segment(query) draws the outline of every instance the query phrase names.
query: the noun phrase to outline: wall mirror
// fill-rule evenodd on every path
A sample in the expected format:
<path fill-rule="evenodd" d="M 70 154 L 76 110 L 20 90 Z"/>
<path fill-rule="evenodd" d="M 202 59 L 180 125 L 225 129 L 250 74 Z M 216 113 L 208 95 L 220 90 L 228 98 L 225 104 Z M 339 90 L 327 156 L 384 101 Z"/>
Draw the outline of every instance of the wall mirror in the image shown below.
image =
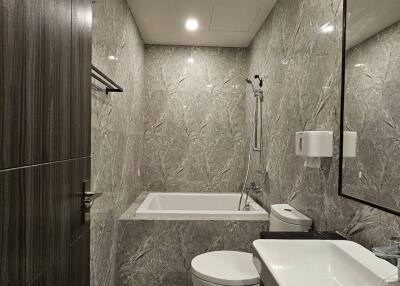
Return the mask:
<path fill-rule="evenodd" d="M 343 59 L 341 111 L 341 132 L 339 194 L 343 196 L 400 216 L 400 0 L 344 0 Z"/>

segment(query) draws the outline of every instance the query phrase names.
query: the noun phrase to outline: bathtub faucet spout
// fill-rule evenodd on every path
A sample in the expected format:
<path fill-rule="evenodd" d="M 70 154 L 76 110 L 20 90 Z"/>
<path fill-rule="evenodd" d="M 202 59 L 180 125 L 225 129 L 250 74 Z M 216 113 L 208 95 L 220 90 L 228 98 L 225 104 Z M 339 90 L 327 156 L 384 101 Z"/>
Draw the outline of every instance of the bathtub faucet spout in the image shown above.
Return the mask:
<path fill-rule="evenodd" d="M 252 182 L 251 184 L 244 189 L 244 191 L 246 194 L 243 210 L 245 211 L 249 211 L 250 209 L 250 205 L 248 201 L 249 194 L 252 193 L 257 194 L 257 195 L 262 193 L 263 191 L 263 189 L 255 184 L 255 182 Z M 239 202 L 239 209 L 240 211 L 242 199 L 243 195 L 243 191 Z"/>

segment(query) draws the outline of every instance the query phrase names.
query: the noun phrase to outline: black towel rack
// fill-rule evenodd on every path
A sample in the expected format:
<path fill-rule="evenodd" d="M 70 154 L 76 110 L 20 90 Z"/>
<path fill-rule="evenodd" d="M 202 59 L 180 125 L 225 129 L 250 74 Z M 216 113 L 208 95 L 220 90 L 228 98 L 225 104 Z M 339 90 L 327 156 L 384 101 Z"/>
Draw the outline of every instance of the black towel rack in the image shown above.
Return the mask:
<path fill-rule="evenodd" d="M 123 88 L 121 87 L 112 80 L 97 68 L 93 65 L 91 67 L 91 76 L 106 86 L 106 94 L 110 93 L 111 92 L 123 92 Z"/>

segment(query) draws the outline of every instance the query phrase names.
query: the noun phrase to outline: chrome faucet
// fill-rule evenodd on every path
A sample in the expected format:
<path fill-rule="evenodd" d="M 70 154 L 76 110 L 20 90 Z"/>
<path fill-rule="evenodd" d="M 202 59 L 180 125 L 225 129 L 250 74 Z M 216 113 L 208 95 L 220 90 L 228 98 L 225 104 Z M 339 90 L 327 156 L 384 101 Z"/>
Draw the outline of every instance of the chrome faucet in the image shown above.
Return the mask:
<path fill-rule="evenodd" d="M 376 247 L 372 249 L 373 253 L 378 257 L 389 261 L 393 263 L 393 264 L 397 264 L 398 271 L 398 275 L 397 279 L 400 283 L 400 237 L 392 237 L 390 240 L 396 245 L 380 247 Z"/>
<path fill-rule="evenodd" d="M 259 194 L 263 192 L 263 189 L 255 184 L 255 182 L 252 182 L 250 185 L 245 188 L 246 197 L 245 198 L 244 206 L 243 210 L 245 211 L 249 211 L 250 209 L 250 205 L 248 201 L 248 198 L 250 193 Z M 240 209 L 241 202 L 239 203 L 239 207 Z"/>

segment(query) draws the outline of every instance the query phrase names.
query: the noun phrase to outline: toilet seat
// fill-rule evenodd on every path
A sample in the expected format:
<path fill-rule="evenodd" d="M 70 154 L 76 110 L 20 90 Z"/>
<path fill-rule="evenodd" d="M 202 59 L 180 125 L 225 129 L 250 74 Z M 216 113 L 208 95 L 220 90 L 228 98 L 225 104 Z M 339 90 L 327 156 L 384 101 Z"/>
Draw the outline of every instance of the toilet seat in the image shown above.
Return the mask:
<path fill-rule="evenodd" d="M 229 286 L 243 286 L 258 285 L 260 280 L 258 273 L 253 264 L 252 259 L 252 254 L 243 252 L 233 251 L 213 251 L 215 252 L 210 252 L 199 255 L 194 258 L 191 263 L 192 270 L 192 274 L 202 280 L 220 285 Z"/>

